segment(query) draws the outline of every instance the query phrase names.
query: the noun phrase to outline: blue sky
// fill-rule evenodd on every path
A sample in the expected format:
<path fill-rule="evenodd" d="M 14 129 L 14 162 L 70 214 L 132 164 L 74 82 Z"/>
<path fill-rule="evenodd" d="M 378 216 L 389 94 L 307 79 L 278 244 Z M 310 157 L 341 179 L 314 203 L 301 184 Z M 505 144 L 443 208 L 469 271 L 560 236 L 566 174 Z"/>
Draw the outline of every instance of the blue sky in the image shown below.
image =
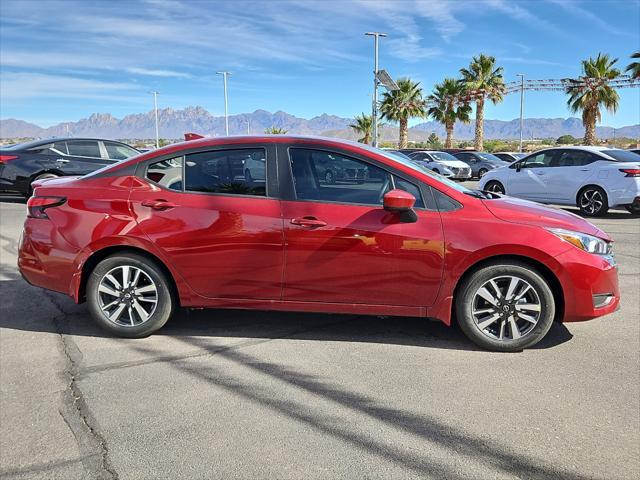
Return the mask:
<path fill-rule="evenodd" d="M 640 49 L 640 0 L 605 1 L 553 0 L 353 0 L 190 1 L 186 0 L 106 1 L 2 0 L 0 23 L 0 118 L 18 118 L 45 126 L 64 121 L 75 121 L 94 112 L 108 112 L 117 117 L 152 109 L 151 89 L 160 91 L 159 107 L 183 108 L 188 105 L 201 105 L 216 115 L 223 113 L 222 80 L 214 72 L 229 69 L 229 113 L 249 112 L 256 109 L 283 110 L 306 119 L 324 112 L 348 117 L 370 109 L 373 40 L 363 32 L 375 30 L 389 34 L 380 44 L 380 64 L 396 78 L 406 76 L 420 81 L 427 92 L 445 76 L 457 76 L 459 68 L 467 66 L 472 56 L 481 53 L 493 54 L 504 68 L 506 82 L 514 80 L 519 72 L 533 79 L 562 78 L 579 75 L 580 60 L 603 51 L 621 59 L 619 65 L 626 68 L 631 53 Z M 563 92 L 527 92 L 525 117 L 569 117 Z M 620 89 L 620 108 L 615 116 L 604 112 L 602 124 L 616 126 L 640 123 L 640 89 Z M 519 116 L 519 96 L 510 94 L 500 105 L 487 107 L 484 118 L 509 120 Z"/>

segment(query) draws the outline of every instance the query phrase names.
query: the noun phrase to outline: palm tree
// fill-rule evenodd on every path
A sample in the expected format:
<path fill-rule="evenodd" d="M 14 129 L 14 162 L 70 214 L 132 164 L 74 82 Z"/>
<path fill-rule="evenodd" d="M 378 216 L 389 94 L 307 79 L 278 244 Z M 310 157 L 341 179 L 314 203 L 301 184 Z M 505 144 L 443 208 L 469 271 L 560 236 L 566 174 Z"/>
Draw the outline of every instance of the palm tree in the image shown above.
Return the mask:
<path fill-rule="evenodd" d="M 419 82 L 414 82 L 407 78 L 397 80 L 399 89 L 384 93 L 380 109 L 383 118 L 393 122 L 399 122 L 399 148 L 406 148 L 408 144 L 408 122 L 411 117 L 424 117 L 426 114 L 426 102 Z"/>
<path fill-rule="evenodd" d="M 372 116 L 362 113 L 362 115 L 357 115 L 354 119 L 354 123 L 349 125 L 357 134 L 362 135 L 362 138 L 358 139 L 358 142 L 368 144 L 370 143 L 372 135 Z"/>
<path fill-rule="evenodd" d="M 640 79 L 640 62 L 635 61 L 637 62 L 631 62 L 626 69 L 627 72 L 630 72 L 631 77 L 635 79 Z M 633 53 L 631 56 L 632 59 L 640 59 L 640 51 Z"/>
<path fill-rule="evenodd" d="M 613 67 L 618 59 L 611 59 L 608 55 L 599 53 L 595 59 L 591 58 L 582 61 L 582 76 L 576 79 L 570 79 L 566 88 L 566 92 L 569 96 L 567 103 L 570 110 L 575 113 L 582 111 L 582 119 L 585 130 L 585 134 L 583 142 L 586 145 L 593 145 L 596 140 L 595 132 L 596 124 L 601 118 L 600 106 L 604 106 L 608 111 L 615 113 L 619 103 L 619 96 L 615 89 L 608 85 L 608 81 L 620 76 L 620 71 Z"/>
<path fill-rule="evenodd" d="M 278 127 L 272 126 L 272 127 L 265 129 L 265 134 L 285 134 L 289 131 L 288 130 Z"/>
<path fill-rule="evenodd" d="M 502 101 L 505 91 L 505 87 L 503 79 L 503 68 L 495 66 L 495 57 L 481 54 L 477 57 L 473 57 L 468 69 L 464 68 L 460 70 L 465 86 L 475 100 L 476 104 L 475 149 L 479 151 L 483 151 L 483 134 L 484 108 L 486 97 L 495 104 Z"/>
<path fill-rule="evenodd" d="M 467 124 L 470 120 L 471 107 L 465 97 L 466 93 L 465 86 L 461 81 L 451 78 L 445 78 L 442 83 L 435 85 L 433 93 L 428 98 L 429 105 L 428 115 L 445 126 L 446 133 L 445 148 L 452 148 L 453 144 L 453 133 L 455 122 L 461 121 Z"/>

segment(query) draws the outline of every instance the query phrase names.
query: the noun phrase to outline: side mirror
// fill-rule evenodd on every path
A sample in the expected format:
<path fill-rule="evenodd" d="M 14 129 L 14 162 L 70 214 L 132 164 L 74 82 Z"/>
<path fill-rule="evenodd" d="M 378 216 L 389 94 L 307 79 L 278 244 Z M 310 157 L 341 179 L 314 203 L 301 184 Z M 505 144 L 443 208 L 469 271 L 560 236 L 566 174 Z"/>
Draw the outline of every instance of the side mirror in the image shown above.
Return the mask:
<path fill-rule="evenodd" d="M 522 168 L 522 162 L 518 162 L 516 165 L 516 172 L 520 172 Z"/>
<path fill-rule="evenodd" d="M 403 212 L 410 211 L 413 207 L 416 200 L 413 195 L 403 190 L 395 189 L 386 193 L 383 198 L 383 206 L 385 210 L 393 212 Z"/>

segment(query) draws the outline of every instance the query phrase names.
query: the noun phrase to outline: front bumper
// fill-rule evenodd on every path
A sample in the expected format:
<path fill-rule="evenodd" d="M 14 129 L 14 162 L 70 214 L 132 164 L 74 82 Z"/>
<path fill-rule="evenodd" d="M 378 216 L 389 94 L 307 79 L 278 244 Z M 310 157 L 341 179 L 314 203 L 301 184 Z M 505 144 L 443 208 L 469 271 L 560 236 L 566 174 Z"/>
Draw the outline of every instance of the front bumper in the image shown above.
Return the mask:
<path fill-rule="evenodd" d="M 617 310 L 620 303 L 620 294 L 618 282 L 618 271 L 613 258 L 590 254 L 576 248 L 572 248 L 556 257 L 563 268 L 558 274 L 564 293 L 565 303 L 564 322 L 571 322 L 588 320 L 609 314 Z"/>

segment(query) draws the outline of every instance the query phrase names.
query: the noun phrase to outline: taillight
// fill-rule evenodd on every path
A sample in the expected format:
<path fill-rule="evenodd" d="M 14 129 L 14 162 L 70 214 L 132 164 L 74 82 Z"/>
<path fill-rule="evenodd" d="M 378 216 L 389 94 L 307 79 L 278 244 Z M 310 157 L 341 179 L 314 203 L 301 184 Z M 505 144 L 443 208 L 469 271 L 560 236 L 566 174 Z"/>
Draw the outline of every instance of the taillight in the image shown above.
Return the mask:
<path fill-rule="evenodd" d="M 18 156 L 6 155 L 0 155 L 0 165 L 3 165 L 7 163 L 7 162 L 18 158 Z"/>
<path fill-rule="evenodd" d="M 625 177 L 640 177 L 640 168 L 632 168 L 630 169 L 619 169 L 620 172 L 625 173 Z"/>
<path fill-rule="evenodd" d="M 50 197 L 30 197 L 27 203 L 28 212 L 28 216 L 32 218 L 45 219 L 49 218 L 45 211 L 46 209 L 58 206 L 63 204 L 67 201 L 65 197 L 56 197 L 52 196 Z"/>

